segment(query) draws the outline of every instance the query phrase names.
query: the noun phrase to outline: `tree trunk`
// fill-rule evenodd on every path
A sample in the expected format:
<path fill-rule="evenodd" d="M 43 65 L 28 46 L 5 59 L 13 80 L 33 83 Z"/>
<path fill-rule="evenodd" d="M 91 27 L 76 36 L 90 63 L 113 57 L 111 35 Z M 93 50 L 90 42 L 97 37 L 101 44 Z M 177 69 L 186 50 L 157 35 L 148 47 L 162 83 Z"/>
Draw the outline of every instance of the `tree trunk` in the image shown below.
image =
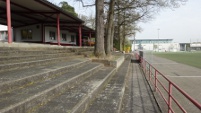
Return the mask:
<path fill-rule="evenodd" d="M 125 29 L 126 25 L 124 23 L 122 31 L 122 50 L 125 51 L 125 37 L 126 39 Z M 125 18 L 124 16 L 124 20 L 125 22 Z"/>
<path fill-rule="evenodd" d="M 122 33 L 123 31 L 122 38 L 122 50 L 125 51 L 125 37 L 126 39 L 125 34 L 125 25 L 123 25 L 123 28 Z"/>
<path fill-rule="evenodd" d="M 104 0 L 96 0 L 96 31 L 95 46 L 94 55 L 97 57 L 103 57 L 105 56 L 104 41 Z"/>
<path fill-rule="evenodd" d="M 121 33 L 121 24 L 120 26 L 121 22 L 121 19 L 120 10 L 118 10 L 118 16 L 117 14 L 118 18 L 118 32 L 117 30 L 118 34 L 117 32 L 118 35 L 117 36 L 119 40 L 118 39 L 119 43 L 119 50 L 122 51 L 122 46 Z M 118 9 L 121 8 L 119 7 L 120 5 L 120 0 L 117 1 Z"/>
<path fill-rule="evenodd" d="M 113 46 L 114 40 L 113 42 L 114 38 L 114 30 L 115 26 L 113 22 L 112 29 L 111 34 L 112 32 L 111 36 L 112 36 L 110 39 L 110 50 L 113 51 Z"/>
<path fill-rule="evenodd" d="M 112 43 L 110 43 L 112 36 L 113 38 L 112 33 L 112 28 L 114 21 L 114 6 L 115 0 L 110 0 L 109 10 L 108 15 L 107 22 L 107 26 L 106 41 L 106 49 L 105 47 L 106 51 L 106 55 L 109 56 L 111 55 L 111 48 L 110 44 Z"/>

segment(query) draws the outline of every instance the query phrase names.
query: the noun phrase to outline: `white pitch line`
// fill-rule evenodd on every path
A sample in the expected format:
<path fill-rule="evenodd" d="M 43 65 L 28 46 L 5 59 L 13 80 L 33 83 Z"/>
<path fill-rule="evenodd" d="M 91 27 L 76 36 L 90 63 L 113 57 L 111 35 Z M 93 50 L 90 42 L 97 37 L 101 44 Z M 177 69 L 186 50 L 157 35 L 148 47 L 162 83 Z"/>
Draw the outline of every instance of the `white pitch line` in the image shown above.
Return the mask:
<path fill-rule="evenodd" d="M 171 77 L 185 77 L 186 78 L 197 77 L 197 78 L 201 77 L 201 76 L 168 76 Z"/>
<path fill-rule="evenodd" d="M 179 64 L 177 63 L 150 63 L 153 64 Z"/>

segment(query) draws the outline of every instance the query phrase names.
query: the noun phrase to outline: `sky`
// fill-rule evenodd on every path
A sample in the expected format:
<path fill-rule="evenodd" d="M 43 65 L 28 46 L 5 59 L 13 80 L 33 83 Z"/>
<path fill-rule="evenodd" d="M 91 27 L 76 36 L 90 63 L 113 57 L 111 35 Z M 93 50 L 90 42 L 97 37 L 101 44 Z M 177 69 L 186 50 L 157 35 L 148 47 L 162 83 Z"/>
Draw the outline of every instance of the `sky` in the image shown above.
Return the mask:
<path fill-rule="evenodd" d="M 201 0 L 190 0 L 184 5 L 180 6 L 180 7 L 173 10 L 172 9 L 168 9 L 160 11 L 158 15 L 156 15 L 154 19 L 146 23 L 140 23 L 139 26 L 144 30 L 141 32 L 136 34 L 136 39 L 148 39 L 153 38 L 158 39 L 158 37 L 162 39 L 173 39 L 174 42 L 186 43 L 193 42 L 197 42 L 197 41 L 201 42 L 201 9 L 200 4 L 201 6 Z"/>
<path fill-rule="evenodd" d="M 201 9 L 200 4 L 201 6 L 201 0 L 188 0 L 188 2 L 178 8 L 174 9 L 164 9 L 159 12 L 159 14 L 156 14 L 153 19 L 145 23 L 139 23 L 139 25 L 142 29 L 142 31 L 141 32 L 137 32 L 136 37 L 136 39 L 159 39 L 157 38 L 164 39 L 173 39 L 173 42 L 185 43 L 194 42 L 201 42 Z M 89 15 L 91 14 L 95 14 L 95 8 L 93 7 L 83 8 L 81 3 L 80 2 L 76 2 L 76 0 L 48 0 L 56 4 L 60 4 L 58 3 L 62 1 L 67 1 L 71 6 L 75 7 L 75 11 L 79 14 Z M 84 0 L 85 5 L 91 4 L 95 0 Z M 3 28 L 1 27 L 0 27 L 1 30 Z"/>

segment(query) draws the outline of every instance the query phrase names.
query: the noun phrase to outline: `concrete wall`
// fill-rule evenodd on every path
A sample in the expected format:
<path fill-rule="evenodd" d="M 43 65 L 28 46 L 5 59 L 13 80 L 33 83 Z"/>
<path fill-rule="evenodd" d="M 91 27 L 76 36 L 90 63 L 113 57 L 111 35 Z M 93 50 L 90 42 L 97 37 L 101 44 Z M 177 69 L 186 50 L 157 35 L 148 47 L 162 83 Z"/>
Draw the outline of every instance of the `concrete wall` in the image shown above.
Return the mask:
<path fill-rule="evenodd" d="M 4 42 L 8 41 L 8 37 L 7 30 L 6 30 L 1 31 L 0 29 L 0 41 Z M 13 39 L 13 29 L 12 31 L 12 41 Z"/>
<path fill-rule="evenodd" d="M 37 25 L 32 25 L 18 28 L 14 28 L 14 33 L 15 41 L 17 42 L 30 41 L 28 42 L 34 41 L 34 42 L 38 41 L 42 42 L 42 29 L 41 31 L 42 28 L 40 24 L 35 24 Z M 21 32 L 23 30 L 32 30 L 32 39 L 22 39 Z"/>
<path fill-rule="evenodd" d="M 77 41 L 76 37 L 76 33 L 72 33 L 68 31 L 63 30 L 59 31 L 62 33 L 60 35 L 61 39 L 60 40 L 62 44 L 75 44 L 75 46 Z M 53 27 L 45 27 L 45 42 L 57 43 L 57 28 Z M 50 31 L 55 32 L 56 36 L 56 40 L 51 40 L 49 36 Z M 66 35 L 67 39 L 68 40 L 64 41 L 62 39 L 62 34 L 66 34 L 67 36 Z M 74 42 L 71 42 L 71 35 L 73 35 L 75 39 L 74 38 Z"/>
<path fill-rule="evenodd" d="M 17 28 L 15 28 L 14 31 L 15 42 L 41 42 L 43 41 L 42 34 L 42 28 L 40 24 L 35 24 L 37 25 L 33 25 Z M 76 33 L 72 33 L 68 31 L 63 30 L 59 31 L 61 32 L 60 37 L 61 37 L 60 42 L 61 40 L 61 44 L 75 44 L 75 46 L 77 41 L 76 37 Z M 44 36 L 45 34 L 45 42 L 57 43 L 57 28 L 55 27 L 45 27 L 44 30 L 45 28 L 44 32 L 45 30 Z M 31 30 L 32 32 L 32 39 L 22 39 L 21 32 L 23 30 Z M 55 40 L 51 40 L 49 36 L 50 31 L 55 32 L 56 39 Z M 66 41 L 62 40 L 62 34 L 66 34 L 67 39 Z M 73 35 L 75 39 L 74 38 L 74 42 L 71 42 L 71 36 Z"/>
<path fill-rule="evenodd" d="M 0 41 L 7 41 L 8 35 L 7 36 L 7 31 L 0 31 Z"/>

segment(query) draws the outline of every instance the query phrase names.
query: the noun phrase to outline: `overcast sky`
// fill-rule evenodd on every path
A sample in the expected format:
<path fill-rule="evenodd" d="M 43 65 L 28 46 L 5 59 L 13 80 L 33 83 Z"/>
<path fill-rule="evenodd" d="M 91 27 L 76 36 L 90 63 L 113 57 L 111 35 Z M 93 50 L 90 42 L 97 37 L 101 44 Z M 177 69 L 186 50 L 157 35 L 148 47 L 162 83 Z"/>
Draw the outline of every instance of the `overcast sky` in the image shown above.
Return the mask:
<path fill-rule="evenodd" d="M 140 23 L 139 25 L 144 30 L 141 32 L 136 34 L 136 38 L 139 39 L 157 39 L 158 37 L 158 30 L 159 32 L 159 38 L 164 39 L 168 38 L 169 39 L 174 39 L 174 42 L 197 42 L 197 41 L 201 42 L 201 0 L 188 0 L 188 1 L 185 5 L 181 6 L 180 7 L 173 10 L 169 9 L 163 10 L 159 12 L 160 13 L 156 15 L 154 19 L 146 23 Z M 90 13 L 95 14 L 94 7 L 90 8 L 83 8 L 81 3 L 77 2 L 74 2 L 77 0 L 66 0 L 71 6 L 75 7 L 76 12 L 79 14 L 89 15 L 92 14 Z M 49 0 L 54 3 L 59 4 L 60 1 L 66 1 L 64 0 Z M 85 4 L 91 4 L 91 1 L 95 1 L 93 0 L 84 0 Z"/>
<path fill-rule="evenodd" d="M 174 11 L 169 9 L 165 10 L 163 10 L 158 14 L 160 15 L 156 15 L 155 19 L 147 23 L 141 23 L 140 25 L 143 29 L 144 30 L 140 33 L 137 33 L 136 38 L 140 39 L 145 38 L 158 38 L 158 29 L 160 29 L 159 32 L 159 38 L 169 38 L 174 39 L 174 42 L 194 42 L 201 41 L 201 6 L 201 0 L 189 0 L 185 5 L 181 6 L 178 8 L 174 9 Z"/>

